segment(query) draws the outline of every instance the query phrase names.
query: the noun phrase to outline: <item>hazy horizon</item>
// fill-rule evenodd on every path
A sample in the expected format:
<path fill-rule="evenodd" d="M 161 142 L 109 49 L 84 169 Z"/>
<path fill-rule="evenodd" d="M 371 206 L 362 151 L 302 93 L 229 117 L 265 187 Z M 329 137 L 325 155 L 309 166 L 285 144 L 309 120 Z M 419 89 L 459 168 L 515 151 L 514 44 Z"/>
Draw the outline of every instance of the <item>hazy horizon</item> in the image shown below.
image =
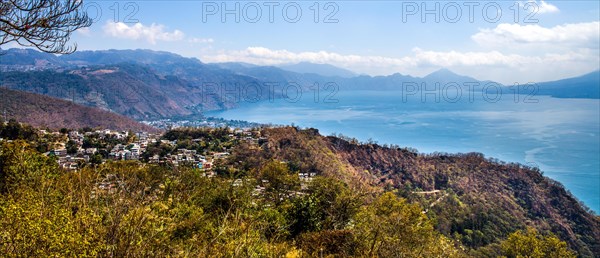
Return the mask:
<path fill-rule="evenodd" d="M 507 84 L 549 81 L 576 76 L 600 69 L 599 33 L 600 29 L 599 3 L 592 1 L 543 1 L 532 0 L 509 2 L 385 2 L 351 1 L 325 2 L 206 2 L 188 1 L 172 3 L 167 1 L 113 2 L 85 2 L 85 9 L 95 22 L 91 27 L 78 30 L 71 39 L 82 50 L 121 49 L 148 49 L 172 52 L 187 57 L 195 57 L 207 63 L 224 62 L 243 62 L 260 65 L 277 65 L 302 62 L 326 63 L 358 73 L 374 76 L 398 73 L 420 77 L 442 68 L 448 68 L 458 74 Z M 15 47 L 15 44 L 7 44 L 5 48 Z"/>

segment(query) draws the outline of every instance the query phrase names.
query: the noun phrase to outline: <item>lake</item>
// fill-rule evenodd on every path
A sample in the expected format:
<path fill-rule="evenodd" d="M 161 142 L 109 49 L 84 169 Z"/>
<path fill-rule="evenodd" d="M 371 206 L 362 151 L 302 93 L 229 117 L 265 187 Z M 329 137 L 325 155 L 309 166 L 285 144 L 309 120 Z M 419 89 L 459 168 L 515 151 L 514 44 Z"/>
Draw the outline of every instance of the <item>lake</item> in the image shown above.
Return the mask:
<path fill-rule="evenodd" d="M 244 102 L 234 109 L 210 112 L 205 115 L 228 119 L 277 124 L 293 124 L 303 127 L 317 128 L 324 135 L 339 133 L 364 141 L 371 139 L 382 144 L 386 143 L 415 148 L 422 152 L 481 152 L 487 157 L 539 167 L 545 175 L 562 183 L 579 199 L 598 214 L 600 209 L 600 99 L 561 99 L 543 96 L 528 97 L 523 95 L 506 94 L 489 97 L 477 94 L 460 98 L 445 98 L 418 94 L 407 96 L 400 91 L 341 91 L 330 98 L 316 97 L 311 93 L 306 93 L 296 101 L 285 99 L 268 100 L 254 103 Z"/>

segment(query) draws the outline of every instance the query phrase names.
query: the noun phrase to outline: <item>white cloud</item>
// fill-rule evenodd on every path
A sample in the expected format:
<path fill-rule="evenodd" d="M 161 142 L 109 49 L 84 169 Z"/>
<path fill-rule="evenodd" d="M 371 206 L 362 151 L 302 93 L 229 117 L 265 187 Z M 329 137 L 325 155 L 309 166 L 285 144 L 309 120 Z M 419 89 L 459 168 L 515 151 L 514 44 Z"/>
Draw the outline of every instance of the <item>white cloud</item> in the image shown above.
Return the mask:
<path fill-rule="evenodd" d="M 305 61 L 316 63 L 326 63 L 342 67 L 361 73 L 365 73 L 373 75 L 386 75 L 398 72 L 417 76 L 421 76 L 441 67 L 445 67 L 477 78 L 494 80 L 504 83 L 511 83 L 515 80 L 524 81 L 539 81 L 577 75 L 598 68 L 599 58 L 596 50 L 584 49 L 569 51 L 557 54 L 553 53 L 538 55 L 505 54 L 498 51 L 465 52 L 453 51 L 428 51 L 417 48 L 412 49 L 412 54 L 402 57 L 396 57 L 348 55 L 332 52 L 323 51 L 309 52 L 293 52 L 286 50 L 274 50 L 263 47 L 249 47 L 243 50 L 223 51 L 214 55 L 207 55 L 200 57 L 205 62 L 245 62 L 263 65 L 275 65 Z M 510 79 L 505 75 L 511 74 Z M 497 71 L 493 75 L 491 71 Z"/>
<path fill-rule="evenodd" d="M 89 27 L 83 27 L 85 28 L 80 28 L 76 30 L 76 32 L 82 35 L 87 37 L 91 36 L 91 29 L 90 31 Z"/>
<path fill-rule="evenodd" d="M 582 74 L 600 68 L 600 52 L 599 41 L 600 22 L 565 24 L 549 28 L 536 25 L 500 24 L 494 29 L 482 29 L 470 38 L 483 47 L 477 51 L 437 51 L 414 48 L 410 54 L 398 57 L 344 54 L 326 51 L 316 51 L 294 52 L 283 49 L 276 50 L 258 46 L 239 50 L 222 51 L 200 57 L 204 62 L 245 62 L 263 65 L 275 65 L 301 62 L 326 63 L 346 68 L 361 73 L 376 75 L 386 75 L 399 72 L 416 76 L 421 76 L 441 67 L 445 67 L 460 73 L 482 79 L 487 79 L 505 83 L 554 80 Z"/>
<path fill-rule="evenodd" d="M 210 38 L 192 38 L 188 40 L 188 42 L 193 43 L 207 44 L 214 43 L 214 39 Z"/>
<path fill-rule="evenodd" d="M 408 56 L 397 58 L 378 56 L 345 55 L 337 53 L 324 51 L 312 52 L 302 52 L 296 53 L 286 50 L 273 50 L 262 47 L 249 47 L 244 50 L 222 52 L 216 55 L 208 56 L 203 57 L 203 60 L 210 62 L 227 62 L 238 61 L 247 62 L 264 65 L 275 65 L 289 63 L 295 63 L 303 61 L 317 63 L 326 63 L 344 66 L 355 66 L 359 65 L 364 66 L 385 67 L 438 66 L 444 67 L 459 66 L 470 66 L 493 65 L 515 66 L 525 64 L 538 63 L 546 61 L 557 61 L 581 56 L 570 53 L 567 55 L 549 55 L 545 57 L 525 56 L 514 54 L 504 54 L 497 51 L 481 52 L 464 52 L 450 51 L 446 52 L 426 51 L 419 48 L 413 48 L 413 54 Z"/>
<path fill-rule="evenodd" d="M 105 24 L 103 28 L 105 33 L 113 37 L 129 39 L 136 40 L 145 40 L 152 44 L 156 44 L 157 41 L 177 41 L 182 40 L 185 36 L 183 32 L 178 30 L 175 30 L 171 32 L 165 31 L 165 27 L 162 25 L 153 23 L 149 26 L 146 26 L 140 23 L 137 23 L 130 26 L 122 22 L 110 22 L 110 21 Z"/>
<path fill-rule="evenodd" d="M 244 50 L 222 52 L 216 55 L 208 56 L 203 58 L 210 62 L 218 62 L 241 61 L 265 65 L 275 65 L 287 63 L 292 63 L 306 61 L 308 62 L 319 63 L 356 64 L 361 63 L 377 65 L 397 65 L 409 61 L 407 58 L 406 60 L 379 56 L 370 56 L 344 55 L 332 52 L 323 51 L 313 52 L 301 52 L 297 53 L 286 50 L 273 50 L 263 47 L 249 47 Z"/>
<path fill-rule="evenodd" d="M 559 12 L 559 9 L 554 5 L 548 3 L 542 0 L 539 5 L 539 13 L 550 13 Z"/>
<path fill-rule="evenodd" d="M 530 6 L 537 7 L 537 13 L 541 14 L 546 13 L 552 13 L 559 12 L 559 8 L 554 5 L 542 0 L 538 2 L 539 1 L 534 0 L 530 0 L 525 3 L 522 2 L 520 3 L 521 7 L 526 7 L 526 3 L 529 3 Z M 535 11 L 531 9 L 527 9 L 527 11 L 531 11 L 529 12 Z M 528 7 L 531 8 L 533 7 Z"/>
<path fill-rule="evenodd" d="M 480 31 L 471 37 L 474 41 L 483 46 L 506 46 L 515 47 L 515 45 L 532 44 L 537 47 L 541 47 L 540 43 L 547 44 L 552 44 L 555 48 L 557 43 L 560 46 L 571 47 L 576 46 L 581 47 L 598 48 L 600 26 L 600 22 L 596 21 L 595 22 L 568 24 L 559 25 L 551 28 L 547 28 L 537 25 L 531 25 L 509 24 L 505 23 L 497 25 L 497 27 L 492 29 L 480 29 Z"/>
<path fill-rule="evenodd" d="M 512 54 L 506 55 L 497 51 L 481 52 L 464 52 L 450 51 L 446 52 L 424 51 L 418 48 L 413 49 L 414 54 L 414 58 L 419 64 L 445 67 L 460 66 L 472 66 L 499 65 L 512 66 L 527 63 L 535 62 L 537 58 Z"/>
<path fill-rule="evenodd" d="M 30 47 L 26 47 L 22 46 L 16 42 L 12 41 L 10 42 L 3 44 L 5 45 L 0 46 L 0 50 L 5 50 L 13 48 L 32 48 Z"/>

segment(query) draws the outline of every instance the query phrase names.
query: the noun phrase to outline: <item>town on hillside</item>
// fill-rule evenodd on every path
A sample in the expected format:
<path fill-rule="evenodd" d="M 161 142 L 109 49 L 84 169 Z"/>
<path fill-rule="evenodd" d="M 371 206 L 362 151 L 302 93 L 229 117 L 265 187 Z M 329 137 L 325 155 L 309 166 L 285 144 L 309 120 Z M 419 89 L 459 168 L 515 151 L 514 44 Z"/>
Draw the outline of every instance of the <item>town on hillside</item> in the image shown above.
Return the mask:
<path fill-rule="evenodd" d="M 82 131 L 74 130 L 64 133 L 59 131 L 51 132 L 44 130 L 38 130 L 41 136 L 53 136 L 56 141 L 49 144 L 54 147 L 44 155 L 55 156 L 59 166 L 65 169 L 75 171 L 83 167 L 106 162 L 110 160 L 138 160 L 149 163 L 169 164 L 174 166 L 187 165 L 210 172 L 214 161 L 228 157 L 233 142 L 242 141 L 253 143 L 258 143 L 261 134 L 258 130 L 246 129 L 232 129 L 228 128 L 229 132 L 225 141 L 216 144 L 201 138 L 191 139 L 193 143 L 208 147 L 203 151 L 185 148 L 186 146 L 179 143 L 177 139 L 172 140 L 164 139 L 162 134 L 155 134 L 146 132 L 116 131 L 107 129 L 91 131 Z M 161 150 L 156 152 L 157 148 Z"/>
<path fill-rule="evenodd" d="M 210 126 L 206 127 L 196 127 L 178 126 L 173 129 L 163 133 L 120 131 L 108 129 L 96 129 L 86 128 L 75 130 L 65 128 L 55 131 L 48 129 L 38 129 L 12 119 L 7 122 L 0 121 L 1 125 L 8 134 L 16 134 L 4 139 L 0 134 L 0 142 L 12 142 L 16 139 L 35 139 L 36 149 L 45 155 L 55 159 L 61 169 L 72 172 L 76 172 L 86 167 L 91 167 L 114 161 L 137 161 L 143 163 L 175 167 L 184 166 L 198 170 L 204 177 L 213 177 L 217 175 L 218 165 L 223 165 L 235 146 L 244 143 L 253 148 L 258 149 L 260 145 L 267 141 L 266 137 L 261 134 L 261 127 L 247 127 L 239 128 Z M 310 182 L 318 175 L 314 172 L 306 173 L 298 171 L 297 176 L 299 180 L 301 190 L 305 190 Z M 100 189 L 111 191 L 116 187 L 114 175 L 110 175 L 97 184 Z M 264 179 L 254 189 L 256 195 L 264 191 L 269 181 Z M 244 184 L 243 179 L 235 179 L 231 185 L 238 186 Z M 302 191 L 293 191 L 290 195 L 303 195 Z"/>
<path fill-rule="evenodd" d="M 175 167 L 180 166 L 192 167 L 200 170 L 207 176 L 211 177 L 215 175 L 213 168 L 215 163 L 228 157 L 233 147 L 242 142 L 258 147 L 261 142 L 266 141 L 266 137 L 262 136 L 259 127 L 245 127 L 241 128 L 217 127 L 213 123 L 208 127 L 186 127 L 181 123 L 171 123 L 175 128 L 204 131 L 204 133 L 194 138 L 183 140 L 179 139 L 181 135 L 168 135 L 179 130 L 162 133 L 139 132 L 84 128 L 79 130 L 72 130 L 64 128 L 57 131 L 27 127 L 13 120 L 8 122 L 3 122 L 3 127 L 10 127 L 29 128 L 37 136 L 38 150 L 47 156 L 54 157 L 60 168 L 70 171 L 76 171 L 85 167 L 99 165 L 110 161 L 133 160 L 145 163 L 166 165 Z M 303 181 L 310 181 L 316 173 L 298 173 L 299 178 Z M 0 143 L 4 141 L 11 142 L 12 140 L 0 138 Z M 24 129 L 14 129 L 18 131 L 28 131 Z"/>

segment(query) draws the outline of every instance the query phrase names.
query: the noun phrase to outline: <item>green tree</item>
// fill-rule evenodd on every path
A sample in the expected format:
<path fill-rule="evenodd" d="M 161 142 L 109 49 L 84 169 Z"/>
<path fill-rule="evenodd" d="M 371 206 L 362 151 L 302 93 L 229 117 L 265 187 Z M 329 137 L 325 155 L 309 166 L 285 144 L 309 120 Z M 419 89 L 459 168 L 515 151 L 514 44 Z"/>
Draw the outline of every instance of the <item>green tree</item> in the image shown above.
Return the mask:
<path fill-rule="evenodd" d="M 371 204 L 365 207 L 357 214 L 355 232 L 356 237 L 360 244 L 359 250 L 364 256 L 395 257 L 455 257 L 461 254 L 447 238 L 434 231 L 432 223 L 422 212 L 419 206 L 415 204 L 409 204 L 403 199 L 399 198 L 389 191 L 378 198 Z"/>
<path fill-rule="evenodd" d="M 93 154 L 90 158 L 90 163 L 96 165 L 98 165 L 102 163 L 102 158 L 103 158 L 101 154 L 97 153 Z"/>
<path fill-rule="evenodd" d="M 102 238 L 101 224 L 102 218 L 93 211 L 87 208 L 78 208 L 70 207 L 68 203 L 52 196 L 58 193 L 50 187 L 44 191 L 33 191 L 29 189 L 23 189 L 16 195 L 3 196 L 0 202 L 0 237 L 0 252 L 6 257 L 21 257 L 25 256 L 36 257 L 92 257 L 97 256 L 107 248 Z"/>
<path fill-rule="evenodd" d="M 346 228 L 350 223 L 362 203 L 361 198 L 357 196 L 343 183 L 333 179 L 322 177 L 315 177 L 309 184 L 306 190 L 307 194 L 294 199 L 289 214 L 289 220 L 291 221 L 290 230 L 291 236 L 296 236 L 302 233 L 307 232 L 325 230 L 341 230 Z"/>
<path fill-rule="evenodd" d="M 302 233 L 307 232 L 317 231 L 321 230 L 322 226 L 322 219 L 321 212 L 319 209 L 318 200 L 313 195 L 309 195 L 298 198 L 292 200 L 292 206 L 288 214 L 289 219 L 291 222 L 290 229 L 290 233 L 293 237 L 297 236 Z"/>
<path fill-rule="evenodd" d="M 77 143 L 75 141 L 69 140 L 66 144 L 66 150 L 68 154 L 73 154 L 77 153 L 78 147 Z"/>
<path fill-rule="evenodd" d="M 322 228 L 328 230 L 337 230 L 346 228 L 362 204 L 362 198 L 354 192 L 344 183 L 338 180 L 319 176 L 312 179 L 308 187 L 307 191 L 310 195 L 315 197 L 322 222 Z"/>
<path fill-rule="evenodd" d="M 61 174 L 55 161 L 39 153 L 24 141 L 16 141 L 11 143 L 5 142 L 0 145 L 0 192 L 13 192 L 19 189 L 26 188 L 32 188 L 41 187 L 48 183 L 48 179 L 56 177 Z"/>
<path fill-rule="evenodd" d="M 10 119 L 6 125 L 3 129 L 1 133 L 2 133 L 2 137 L 13 140 L 16 139 L 20 139 L 22 128 L 20 124 L 14 119 Z"/>
<path fill-rule="evenodd" d="M 259 179 L 264 183 L 265 189 L 265 193 L 269 199 L 277 204 L 279 204 L 290 197 L 294 192 L 300 189 L 300 182 L 298 177 L 295 172 L 290 171 L 286 163 L 276 160 L 272 160 L 263 167 L 260 172 Z"/>
<path fill-rule="evenodd" d="M 298 244 L 302 251 L 307 253 L 311 257 L 321 257 L 324 255 L 328 257 L 351 257 L 356 256 L 357 239 L 353 236 L 353 231 L 349 230 L 321 230 L 323 231 L 305 233 L 299 236 L 297 240 Z"/>
<path fill-rule="evenodd" d="M 566 242 L 562 241 L 552 234 L 544 235 L 540 235 L 534 228 L 529 228 L 525 231 L 518 231 L 510 234 L 508 238 L 501 243 L 502 252 L 506 257 L 515 258 L 535 258 L 550 257 L 563 258 L 576 257 L 575 253 L 570 250 L 567 245 Z"/>
<path fill-rule="evenodd" d="M 137 141 L 137 137 L 136 135 L 133 131 L 129 130 L 127 136 L 126 143 L 128 144 L 135 143 L 133 142 Z"/>

